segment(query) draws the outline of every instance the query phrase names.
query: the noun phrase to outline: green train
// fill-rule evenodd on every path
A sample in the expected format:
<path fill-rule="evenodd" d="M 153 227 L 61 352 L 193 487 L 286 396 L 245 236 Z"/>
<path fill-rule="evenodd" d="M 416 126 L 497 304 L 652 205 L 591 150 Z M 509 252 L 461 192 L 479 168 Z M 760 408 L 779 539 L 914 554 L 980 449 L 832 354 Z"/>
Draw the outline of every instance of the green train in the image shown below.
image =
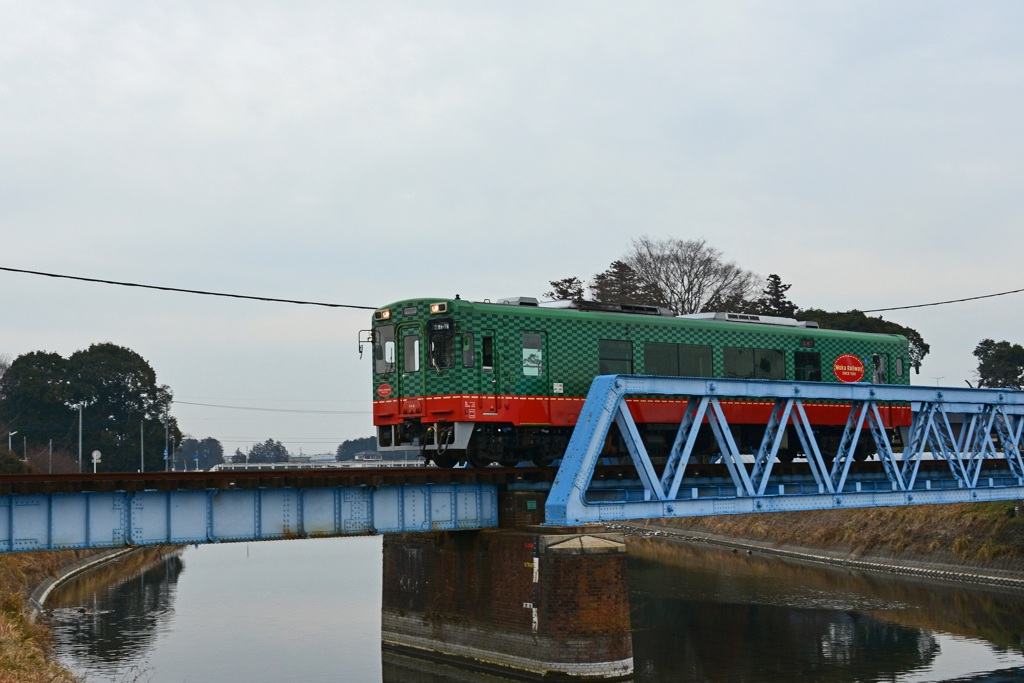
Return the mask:
<path fill-rule="evenodd" d="M 606 374 L 629 374 L 781 380 L 909 384 L 910 352 L 905 337 L 819 329 L 815 323 L 747 314 L 715 313 L 675 316 L 665 309 L 644 306 L 562 301 L 541 303 L 528 297 L 474 303 L 456 298 L 421 298 L 395 302 L 374 311 L 371 330 L 359 339 L 373 348 L 373 418 L 380 451 L 415 449 L 438 466 L 534 463 L 546 465 L 563 453 L 594 376 Z M 685 403 L 681 400 L 630 398 L 630 409 L 651 453 L 671 445 Z M 732 400 L 722 406 L 742 449 L 760 444 L 771 403 Z M 820 444 L 840 439 L 849 408 L 824 402 L 806 406 Z M 887 429 L 908 426 L 909 409 L 891 406 L 881 415 Z M 788 461 L 799 454 L 797 438 L 784 442 L 779 458 Z M 610 456 L 623 452 L 614 432 L 605 449 Z"/>

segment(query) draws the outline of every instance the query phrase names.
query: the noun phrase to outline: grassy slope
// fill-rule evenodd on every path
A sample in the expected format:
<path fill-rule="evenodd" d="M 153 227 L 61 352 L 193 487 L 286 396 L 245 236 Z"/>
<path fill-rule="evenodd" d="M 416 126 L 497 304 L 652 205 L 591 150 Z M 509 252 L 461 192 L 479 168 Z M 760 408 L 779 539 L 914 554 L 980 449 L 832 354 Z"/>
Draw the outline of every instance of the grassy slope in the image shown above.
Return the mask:
<path fill-rule="evenodd" d="M 72 682 L 76 680 L 69 672 L 47 657 L 50 650 L 50 633 L 44 625 L 30 623 L 27 608 L 27 597 L 34 587 L 61 568 L 79 558 L 83 553 L 69 551 L 62 552 L 24 553 L 0 556 L 0 683 Z"/>
<path fill-rule="evenodd" d="M 1018 513 L 1013 502 L 941 505 L 853 510 L 835 510 L 659 520 L 655 524 L 773 543 L 836 551 L 859 557 L 932 563 L 1018 572 L 1024 570 L 1024 515 Z"/>

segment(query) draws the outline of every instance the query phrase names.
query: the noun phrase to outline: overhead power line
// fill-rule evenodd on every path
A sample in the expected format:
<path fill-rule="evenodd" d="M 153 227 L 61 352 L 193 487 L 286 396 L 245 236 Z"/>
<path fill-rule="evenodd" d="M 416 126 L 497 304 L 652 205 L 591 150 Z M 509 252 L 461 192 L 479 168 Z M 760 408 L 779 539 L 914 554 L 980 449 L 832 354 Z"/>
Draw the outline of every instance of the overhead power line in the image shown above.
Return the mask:
<path fill-rule="evenodd" d="M 239 406 L 203 403 L 172 400 L 175 404 L 239 410 L 281 413 L 318 414 L 341 415 L 365 415 L 370 414 L 370 411 L 340 411 L 318 410 L 286 409 L 245 406 Z"/>
<path fill-rule="evenodd" d="M 952 300 L 905 306 L 866 310 L 861 313 L 881 312 L 897 310 L 902 310 L 943 305 L 996 297 L 1023 292 L 1024 289 L 1018 289 L 1009 291 L 992 294 L 978 296 Z"/>
<path fill-rule="evenodd" d="M 335 308 L 344 308 L 364 310 L 376 310 L 375 307 L 367 306 L 266 297 L 160 286 L 67 275 L 6 267 L 0 266 L 0 271 L 36 275 L 59 279 L 65 279 L 96 283 L 183 293 L 270 302 L 285 303 Z M 912 305 L 862 310 L 863 313 L 882 312 L 937 306 L 1003 296 L 1023 292 L 1024 288 L 1003 292 L 951 300 Z"/>
<path fill-rule="evenodd" d="M 149 289 L 172 292 L 252 300 L 336 308 L 345 308 L 367 310 L 375 310 L 375 307 L 346 304 L 330 303 L 256 296 L 159 286 L 144 284 L 83 277 L 5 267 L 0 266 L 0 270 L 17 273 L 36 275 L 59 279 L 65 279 L 104 284 Z"/>

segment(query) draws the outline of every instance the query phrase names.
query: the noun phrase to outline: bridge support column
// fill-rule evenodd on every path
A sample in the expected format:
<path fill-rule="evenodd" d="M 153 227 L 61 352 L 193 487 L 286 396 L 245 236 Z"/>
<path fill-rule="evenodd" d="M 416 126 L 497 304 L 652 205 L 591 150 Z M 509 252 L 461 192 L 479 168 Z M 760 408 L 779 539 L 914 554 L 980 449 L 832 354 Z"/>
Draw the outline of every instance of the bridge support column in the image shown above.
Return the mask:
<path fill-rule="evenodd" d="M 531 527 L 516 529 L 388 535 L 384 539 L 384 572 L 382 636 L 386 668 L 388 651 L 485 670 L 510 671 L 547 680 L 616 680 L 631 676 L 633 667 L 624 538 L 619 534 L 607 533 L 601 528 L 565 528 Z"/>

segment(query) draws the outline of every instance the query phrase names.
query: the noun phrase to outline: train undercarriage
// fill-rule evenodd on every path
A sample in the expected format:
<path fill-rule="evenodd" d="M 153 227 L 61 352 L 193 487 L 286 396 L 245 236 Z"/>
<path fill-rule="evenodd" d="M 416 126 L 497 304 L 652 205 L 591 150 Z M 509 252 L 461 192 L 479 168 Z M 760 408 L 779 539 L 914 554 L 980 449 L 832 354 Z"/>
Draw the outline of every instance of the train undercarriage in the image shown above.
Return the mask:
<path fill-rule="evenodd" d="M 417 421 L 408 421 L 389 430 L 387 442 L 381 437 L 381 447 L 409 448 L 418 447 L 420 456 L 427 462 L 447 469 L 462 464 L 474 467 L 500 466 L 513 467 L 523 462 L 545 467 L 560 459 L 569 443 L 573 428 L 535 425 L 517 427 L 508 423 L 446 423 L 424 424 Z M 668 457 L 678 426 L 669 424 L 638 424 L 637 428 L 652 460 L 664 462 Z M 759 448 L 765 429 L 760 425 L 733 425 L 732 432 L 740 453 L 753 454 Z M 836 453 L 843 435 L 844 426 L 828 425 L 815 427 L 815 439 L 824 453 Z M 780 463 L 806 457 L 794 428 L 791 424 L 787 429 L 777 456 Z M 699 462 L 713 462 L 719 454 L 718 447 L 710 429 L 700 431 L 693 452 Z M 602 457 L 629 460 L 628 449 L 614 424 L 606 439 Z M 871 458 L 876 449 L 869 435 L 863 432 L 854 450 L 854 460 L 861 461 Z M 889 429 L 889 438 L 895 449 L 902 446 L 901 430 Z"/>

